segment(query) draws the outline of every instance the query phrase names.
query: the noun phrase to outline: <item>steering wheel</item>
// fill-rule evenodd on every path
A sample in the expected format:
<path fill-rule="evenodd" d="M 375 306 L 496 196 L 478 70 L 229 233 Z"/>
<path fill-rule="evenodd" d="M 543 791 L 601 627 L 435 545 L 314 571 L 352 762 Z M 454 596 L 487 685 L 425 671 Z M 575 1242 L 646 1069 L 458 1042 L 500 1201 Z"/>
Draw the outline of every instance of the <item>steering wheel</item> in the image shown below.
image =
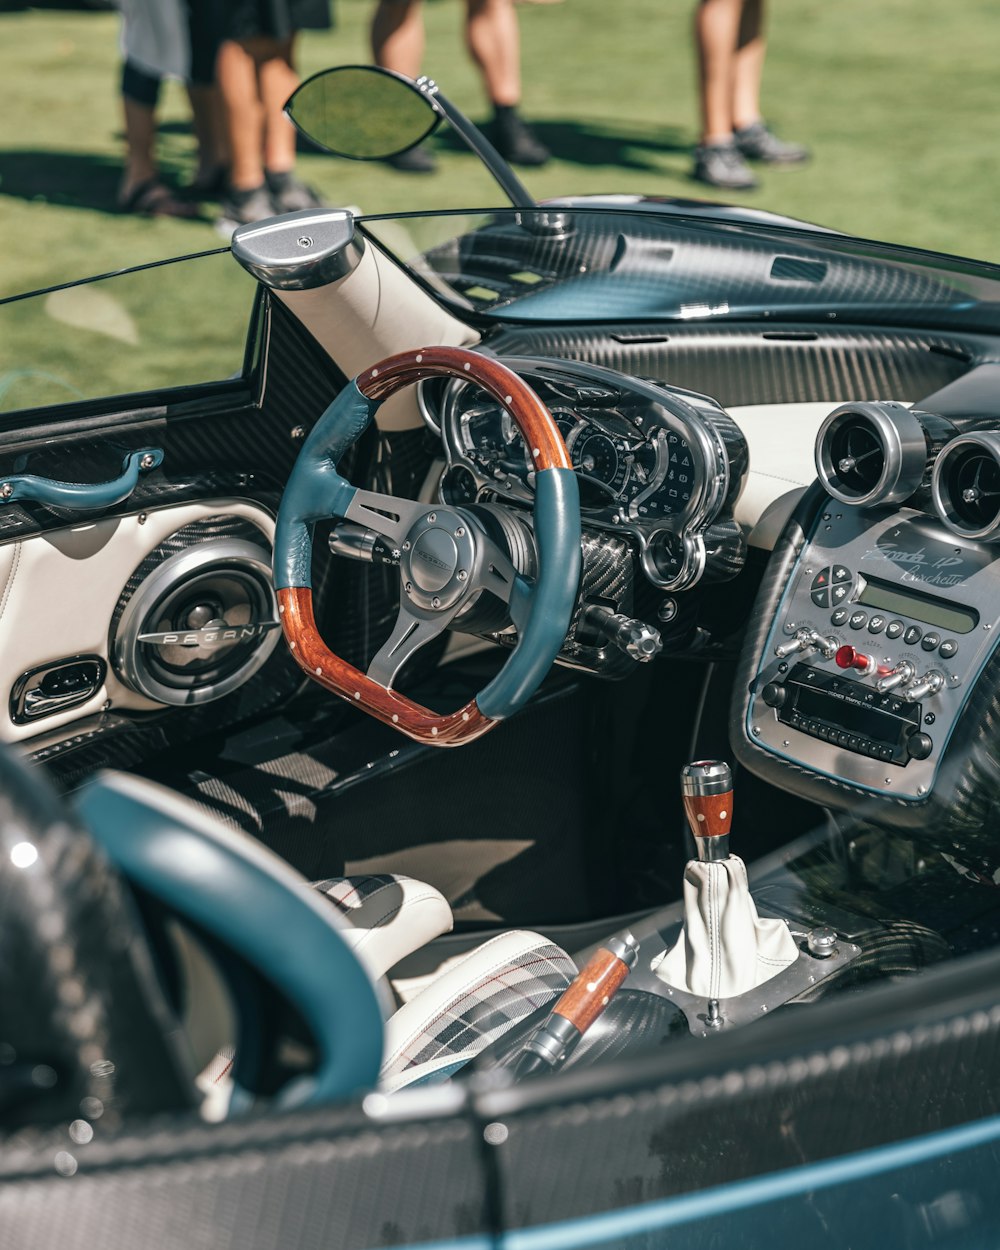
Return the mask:
<path fill-rule="evenodd" d="M 565 639 L 579 586 L 581 563 L 578 485 L 560 431 L 540 398 L 516 374 L 496 360 L 461 348 L 429 347 L 392 356 L 363 372 L 343 389 L 314 426 L 290 474 L 278 512 L 274 550 L 274 572 L 283 632 L 301 669 L 327 689 L 416 740 L 439 746 L 455 746 L 477 739 L 526 703 L 550 668 Z M 337 463 L 362 434 L 382 402 L 409 384 L 440 374 L 472 381 L 499 401 L 521 432 L 535 470 L 534 532 L 537 546 L 537 575 L 533 582 L 521 575 L 471 511 L 443 504 L 429 505 L 354 488 L 337 472 Z M 378 533 L 388 542 L 400 569 L 400 608 L 394 629 L 363 673 L 332 653 L 320 638 L 313 614 L 311 584 L 312 528 L 320 518 L 348 519 Z M 439 635 L 465 606 L 485 590 L 505 602 L 519 637 L 515 648 L 497 676 L 460 710 L 442 716 L 391 689 L 396 675 L 414 652 Z"/>

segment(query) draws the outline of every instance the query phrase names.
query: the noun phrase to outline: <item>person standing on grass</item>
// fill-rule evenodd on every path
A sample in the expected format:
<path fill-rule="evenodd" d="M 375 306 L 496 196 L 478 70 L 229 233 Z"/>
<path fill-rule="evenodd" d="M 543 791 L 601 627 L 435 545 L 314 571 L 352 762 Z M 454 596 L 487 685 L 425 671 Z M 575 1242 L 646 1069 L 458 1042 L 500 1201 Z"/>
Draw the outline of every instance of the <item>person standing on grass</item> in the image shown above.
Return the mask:
<path fill-rule="evenodd" d="M 487 134 L 504 159 L 526 166 L 542 166 L 551 156 L 518 113 L 521 97 L 519 27 L 513 0 L 466 0 L 466 43 L 471 56 L 478 68 L 493 109 L 493 118 Z M 415 78 L 419 75 L 425 42 L 422 0 L 379 0 L 373 15 L 371 37 L 374 59 L 378 66 Z M 404 172 L 427 173 L 434 170 L 434 160 L 426 149 L 418 147 L 391 158 L 389 163 Z"/>
<path fill-rule="evenodd" d="M 201 0 L 127 0 L 122 5 L 122 40 L 125 56 L 121 84 L 127 154 L 118 196 L 119 211 L 147 216 L 195 217 L 199 211 L 193 200 L 212 197 L 221 189 L 228 157 L 220 102 L 214 80 L 217 38 L 210 11 Z M 197 170 L 186 197 L 178 195 L 161 177 L 156 157 L 156 113 L 162 81 L 166 75 L 186 80 L 198 150 Z"/>
<path fill-rule="evenodd" d="M 319 196 L 294 175 L 296 146 L 295 131 L 282 109 L 300 81 L 294 66 L 294 46 L 299 30 L 330 28 L 329 0 L 218 0 L 223 36 L 216 63 L 217 77 L 224 105 L 231 160 L 228 191 L 221 204 L 222 220 L 238 225 L 282 213 L 320 206 Z"/>
<path fill-rule="evenodd" d="M 702 128 L 701 140 L 695 150 L 692 177 L 713 186 L 731 190 L 750 190 L 758 185 L 746 161 L 750 160 L 779 165 L 804 163 L 810 154 L 804 147 L 778 139 L 762 119 L 760 108 L 760 89 L 766 49 L 764 30 L 764 0 L 700 0 L 695 11 L 695 39 L 698 58 Z"/>

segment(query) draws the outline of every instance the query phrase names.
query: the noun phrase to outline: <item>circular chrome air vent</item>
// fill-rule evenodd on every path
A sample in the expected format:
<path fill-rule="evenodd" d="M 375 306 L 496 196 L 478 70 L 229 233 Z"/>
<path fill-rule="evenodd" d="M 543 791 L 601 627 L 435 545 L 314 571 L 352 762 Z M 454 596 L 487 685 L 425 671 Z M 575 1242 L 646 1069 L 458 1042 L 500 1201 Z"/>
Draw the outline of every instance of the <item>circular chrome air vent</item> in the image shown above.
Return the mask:
<path fill-rule="evenodd" d="M 906 499 L 921 486 L 928 458 L 927 442 L 921 422 L 907 409 L 898 404 L 882 403 L 860 403 L 841 407 L 828 416 L 818 432 L 816 447 L 816 471 L 831 496 L 847 504 L 864 505 L 895 503 Z"/>
<path fill-rule="evenodd" d="M 1000 539 L 1000 434 L 992 432 L 974 432 L 952 439 L 939 454 L 934 470 L 932 488 L 935 509 L 943 522 L 955 533 L 966 538 L 992 540 Z"/>

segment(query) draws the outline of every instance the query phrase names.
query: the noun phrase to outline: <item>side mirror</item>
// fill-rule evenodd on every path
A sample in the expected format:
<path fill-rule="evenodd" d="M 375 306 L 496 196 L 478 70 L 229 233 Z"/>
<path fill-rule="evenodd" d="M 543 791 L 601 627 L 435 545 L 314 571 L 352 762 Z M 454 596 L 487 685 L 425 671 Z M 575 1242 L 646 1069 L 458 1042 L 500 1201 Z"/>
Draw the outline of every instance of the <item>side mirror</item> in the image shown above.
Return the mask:
<path fill-rule="evenodd" d="M 427 138 L 440 123 L 442 116 L 427 97 L 407 78 L 377 67 L 348 65 L 321 71 L 300 84 L 285 106 L 285 112 L 299 131 L 313 143 L 333 154 L 357 160 L 380 160 L 405 151 Z"/>

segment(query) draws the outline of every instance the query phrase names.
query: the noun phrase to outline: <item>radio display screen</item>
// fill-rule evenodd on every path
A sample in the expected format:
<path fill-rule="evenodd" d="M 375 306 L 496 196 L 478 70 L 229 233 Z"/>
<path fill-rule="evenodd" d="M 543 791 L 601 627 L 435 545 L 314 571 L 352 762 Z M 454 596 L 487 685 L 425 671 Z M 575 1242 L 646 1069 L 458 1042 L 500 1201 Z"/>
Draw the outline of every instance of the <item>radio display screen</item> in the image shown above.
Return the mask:
<path fill-rule="evenodd" d="M 872 737 L 891 745 L 898 740 L 901 723 L 899 719 L 882 713 L 876 709 L 862 706 L 848 701 L 831 698 L 822 691 L 804 686 L 799 686 L 796 691 L 795 710 L 807 717 L 821 719 L 849 732 Z"/>
<path fill-rule="evenodd" d="M 888 613 L 908 616 L 913 619 L 951 633 L 966 634 L 975 629 L 979 622 L 979 614 L 972 609 L 950 603 L 866 576 L 866 583 L 856 602 Z"/>

